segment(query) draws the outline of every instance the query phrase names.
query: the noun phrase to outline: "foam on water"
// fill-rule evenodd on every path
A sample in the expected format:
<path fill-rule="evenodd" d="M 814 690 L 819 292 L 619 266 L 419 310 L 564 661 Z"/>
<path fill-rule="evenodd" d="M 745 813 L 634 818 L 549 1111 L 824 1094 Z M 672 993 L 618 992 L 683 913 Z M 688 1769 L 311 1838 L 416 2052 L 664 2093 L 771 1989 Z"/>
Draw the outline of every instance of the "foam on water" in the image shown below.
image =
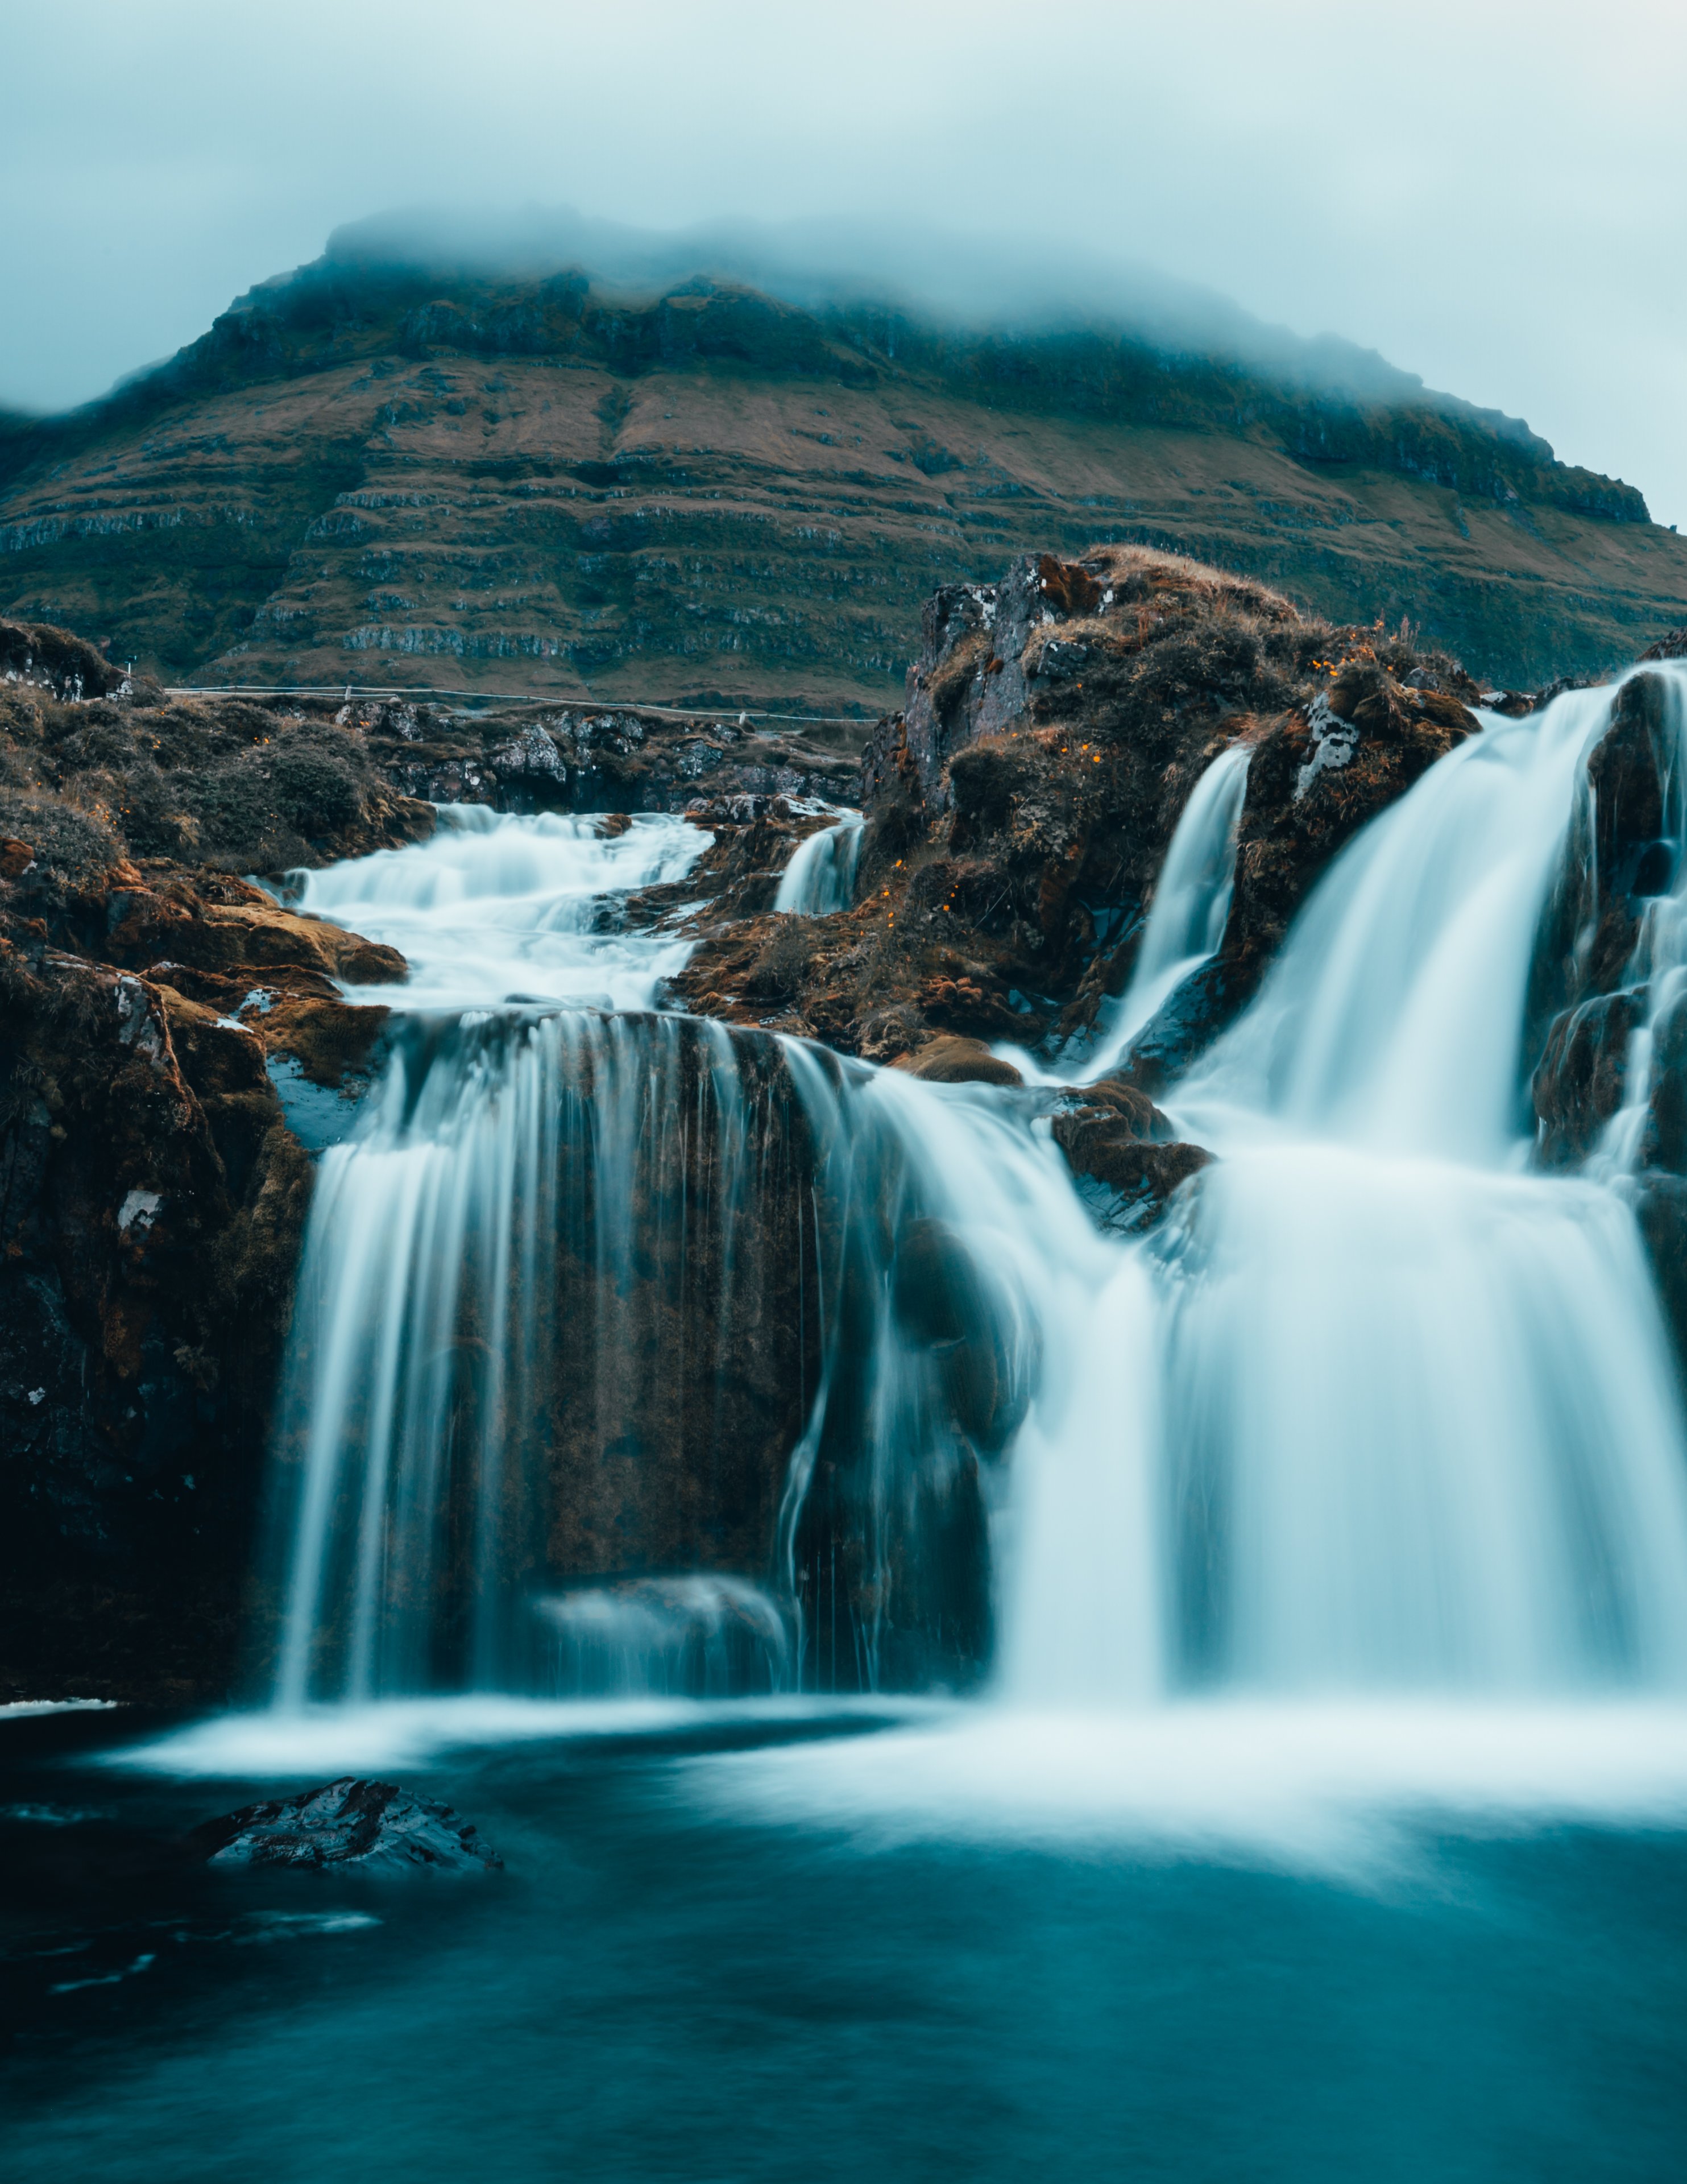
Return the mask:
<path fill-rule="evenodd" d="M 934 1702 L 788 1696 L 735 1700 L 640 1697 L 550 1700 L 526 1698 L 500 1691 L 469 1691 L 449 1696 L 288 1708 L 269 1708 L 220 1715 L 104 1755 L 104 1763 L 118 1769 L 175 1776 L 259 1780 L 330 1778 L 339 1774 L 425 1767 L 450 1754 L 482 1748 L 584 1739 L 664 1737 L 730 1729 L 784 1730 L 836 1721 L 849 1724 L 931 1715 L 938 1710 Z"/>
<path fill-rule="evenodd" d="M 1512 1836 L 1566 1826 L 1679 1830 L 1687 1826 L 1687 1707 L 1639 1702 L 1525 1706 L 1425 1698 L 1307 1704 L 1220 1699 L 1108 1712 L 993 1708 L 864 1737 L 710 1755 L 686 1762 L 684 1774 L 700 1802 L 742 1820 L 846 1833 L 866 1850 L 951 1841 L 1033 1847 L 1067 1853 L 1218 1858 L 1363 1881 L 1400 1871 L 1438 1831 Z"/>
<path fill-rule="evenodd" d="M 436 834 L 426 842 L 292 876 L 295 906 L 398 949 L 411 965 L 407 985 L 354 990 L 352 997 L 413 1009 L 451 1010 L 521 999 L 627 1010 L 651 1008 L 661 983 L 682 967 L 694 943 L 670 935 L 602 930 L 604 899 L 680 879 L 705 851 L 713 837 L 682 817 L 651 814 L 611 824 L 596 816 L 505 815 L 476 805 L 441 806 Z"/>

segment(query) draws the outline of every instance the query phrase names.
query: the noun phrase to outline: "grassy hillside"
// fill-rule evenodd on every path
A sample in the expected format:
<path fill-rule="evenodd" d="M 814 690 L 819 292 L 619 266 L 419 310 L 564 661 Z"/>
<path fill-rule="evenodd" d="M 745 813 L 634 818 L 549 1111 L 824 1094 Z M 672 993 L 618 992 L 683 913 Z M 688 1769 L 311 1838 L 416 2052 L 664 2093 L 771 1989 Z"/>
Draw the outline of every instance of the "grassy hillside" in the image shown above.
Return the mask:
<path fill-rule="evenodd" d="M 1687 542 L 1651 524 L 1634 489 L 1564 465 L 1517 422 L 1428 395 L 1361 404 L 1202 357 L 1168 357 L 1116 332 L 962 334 L 866 304 L 809 313 L 748 290 L 699 281 L 644 298 L 599 291 L 581 274 L 502 282 L 330 259 L 253 292 L 180 357 L 82 413 L 0 430 L 0 613 L 64 625 L 175 680 L 429 685 L 643 702 L 748 703 L 872 714 L 898 701 L 923 600 L 938 582 L 994 576 L 1011 552 L 1130 540 L 1172 548 L 1270 581 L 1333 619 L 1407 621 L 1492 679 L 1524 686 L 1629 659 L 1659 629 L 1687 620 Z"/>

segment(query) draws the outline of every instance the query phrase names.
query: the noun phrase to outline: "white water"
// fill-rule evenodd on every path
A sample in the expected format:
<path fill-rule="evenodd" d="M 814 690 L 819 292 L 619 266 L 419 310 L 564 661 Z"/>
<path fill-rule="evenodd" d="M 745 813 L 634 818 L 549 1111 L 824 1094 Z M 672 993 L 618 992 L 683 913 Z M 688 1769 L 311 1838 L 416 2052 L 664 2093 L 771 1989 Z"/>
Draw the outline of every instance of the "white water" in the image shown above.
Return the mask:
<path fill-rule="evenodd" d="M 1080 1082 L 1092 1082 L 1119 1066 L 1137 1035 L 1180 984 L 1216 952 L 1223 937 L 1233 888 L 1239 826 L 1245 795 L 1250 749 L 1239 744 L 1222 751 L 1198 780 L 1178 820 L 1153 895 L 1150 916 L 1128 987 L 1099 1030 L 1098 1043 L 1084 1063 Z"/>
<path fill-rule="evenodd" d="M 669 937 L 597 931 L 605 898 L 682 878 L 713 838 L 682 818 L 661 815 L 635 817 L 616 835 L 599 818 L 553 815 L 517 818 L 476 805 L 442 806 L 437 833 L 424 843 L 295 876 L 297 907 L 397 948 L 412 967 L 405 989 L 370 988 L 360 998 L 417 1009 L 458 1010 L 478 1004 L 537 1001 L 621 1010 L 652 1008 L 660 983 L 682 967 L 693 943 Z"/>
<path fill-rule="evenodd" d="M 1597 1182 L 1530 1173 L 1519 1045 L 1530 952 L 1610 694 L 1573 694 L 1530 722 L 1490 722 L 1349 848 L 1310 901 L 1252 1009 L 1166 1104 L 1187 1134 L 1221 1154 L 1147 1246 L 1099 1236 L 1021 1099 L 981 1087 L 936 1088 L 787 1046 L 793 1081 L 819 1139 L 838 1257 L 816 1266 L 830 1346 L 808 1432 L 794 1450 L 776 1565 L 796 1623 L 789 1680 L 812 1689 L 821 1675 L 825 1576 L 803 1564 L 803 1524 L 847 1374 L 865 1427 L 855 1513 L 875 1554 L 901 1552 L 933 1483 L 971 1458 L 938 1400 L 939 1364 L 899 1323 L 890 1276 L 908 1223 L 938 1220 L 983 1272 L 1030 1401 L 992 1497 L 999 1606 L 997 1690 L 1012 1713 L 1155 1707 L 1204 1687 L 1296 1702 L 1311 1754 L 1348 1735 L 1333 1696 L 1544 1703 L 1623 1689 L 1676 1694 L 1687 1681 L 1687 1441 L 1668 1344 L 1629 1209 Z M 302 1699 L 335 1556 L 359 1602 L 344 1695 L 427 1688 L 426 1586 L 390 1585 L 387 1558 L 441 1521 L 427 1312 L 446 1324 L 465 1234 L 499 1239 L 496 1291 L 548 1220 L 545 1175 L 555 1167 L 555 1084 L 537 1057 L 570 1036 L 600 1048 L 618 1019 L 504 1008 L 485 1021 L 515 1031 L 518 1065 L 444 1078 L 447 1112 L 389 1083 L 387 1117 L 324 1163 L 320 1323 L 304 1408 L 314 1442 L 292 1563 L 286 1697 Z M 532 963 L 568 992 L 601 991 L 600 949 L 647 1002 L 669 942 L 592 935 L 591 883 L 644 885 L 693 850 L 664 822 L 593 850 L 592 824 L 476 819 L 431 845 L 313 878 L 308 904 L 404 948 L 431 1006 L 532 990 Z M 1224 769 L 1156 894 L 1158 980 L 1217 944 L 1242 763 Z M 595 1613 L 626 1658 L 607 1680 L 618 1691 L 671 1689 L 685 1638 L 633 1625 L 603 1599 L 573 1610 L 576 1642 Z M 602 1111 L 646 1116 L 657 1052 L 642 1032 L 603 1080 Z M 548 822 L 560 827 L 556 893 L 501 882 Z M 870 1685 L 889 1638 L 871 1619 L 828 1644 L 832 1681 L 847 1646 Z M 393 1524 L 393 1479 L 409 1463 L 425 1520 Z M 384 1389 L 420 1440 L 353 1414 Z M 867 1318 L 838 1304 L 861 1264 L 875 1272 Z M 478 1458 L 482 1482 L 519 1461 L 498 1435 Z M 519 1384 L 519 1346 L 506 1329 L 496 1370 Z M 470 838 L 511 851 L 480 866 L 460 847 Z M 359 1171 L 379 1206 L 353 1204 Z M 366 1515 L 344 1521 L 352 1479 Z"/>
<path fill-rule="evenodd" d="M 811 916 L 828 915 L 850 908 L 853 903 L 864 818 L 859 811 L 827 807 L 838 810 L 832 825 L 806 836 L 794 851 L 781 878 L 772 906 L 775 911 Z"/>
<path fill-rule="evenodd" d="M 555 1654 L 552 1677 L 557 1689 L 591 1697 L 730 1699 L 748 1691 L 781 1692 L 789 1683 L 789 1635 L 782 1609 L 765 1591 L 741 1580 L 711 1574 L 605 1586 L 580 1586 L 534 1603 L 549 1628 Z"/>

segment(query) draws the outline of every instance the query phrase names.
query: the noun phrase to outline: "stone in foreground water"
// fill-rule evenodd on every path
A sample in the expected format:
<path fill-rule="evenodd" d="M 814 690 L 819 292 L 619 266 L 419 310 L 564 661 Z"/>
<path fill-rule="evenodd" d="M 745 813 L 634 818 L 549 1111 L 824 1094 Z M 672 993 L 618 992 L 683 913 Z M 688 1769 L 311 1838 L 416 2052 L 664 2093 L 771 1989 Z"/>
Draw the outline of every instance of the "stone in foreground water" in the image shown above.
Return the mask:
<path fill-rule="evenodd" d="M 376 1869 L 432 1867 L 465 1871 L 501 1868 L 503 1861 L 472 1826 L 437 1802 L 412 1796 L 394 1784 L 346 1777 L 289 1798 L 259 1802 L 203 1825 L 193 1832 L 210 1863 L 314 1867 L 347 1865 Z"/>

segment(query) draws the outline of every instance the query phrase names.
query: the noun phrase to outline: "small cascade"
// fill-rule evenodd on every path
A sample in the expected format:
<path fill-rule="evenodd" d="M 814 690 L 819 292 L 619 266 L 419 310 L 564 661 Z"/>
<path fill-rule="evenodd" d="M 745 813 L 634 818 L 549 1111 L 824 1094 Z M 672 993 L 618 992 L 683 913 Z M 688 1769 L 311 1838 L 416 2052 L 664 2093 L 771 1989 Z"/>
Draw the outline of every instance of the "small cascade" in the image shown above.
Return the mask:
<path fill-rule="evenodd" d="M 1152 899 L 1150 913 L 1128 987 L 1098 1028 L 1095 1043 L 1077 1081 L 1092 1082 L 1116 1068 L 1136 1037 L 1179 985 L 1216 952 L 1223 937 L 1233 889 L 1239 824 L 1245 796 L 1250 750 L 1246 745 L 1232 745 L 1210 764 L 1195 785 L 1178 822 Z"/>
<path fill-rule="evenodd" d="M 711 836 L 682 818 L 661 816 L 616 820 L 549 814 L 519 818 L 475 805 L 440 806 L 436 833 L 426 842 L 292 877 L 293 906 L 394 946 L 412 966 L 403 998 L 407 1011 L 552 1002 L 609 1009 L 649 1009 L 663 982 L 682 967 L 693 944 L 668 936 L 615 931 L 615 905 L 635 890 L 682 878 L 708 847 Z M 393 989 L 381 987 L 365 997 L 391 1005 Z"/>
<path fill-rule="evenodd" d="M 782 876 L 772 907 L 777 911 L 807 916 L 825 916 L 849 909 L 853 904 L 864 818 L 860 811 L 826 805 L 838 814 L 832 824 L 805 837 L 793 853 Z"/>

